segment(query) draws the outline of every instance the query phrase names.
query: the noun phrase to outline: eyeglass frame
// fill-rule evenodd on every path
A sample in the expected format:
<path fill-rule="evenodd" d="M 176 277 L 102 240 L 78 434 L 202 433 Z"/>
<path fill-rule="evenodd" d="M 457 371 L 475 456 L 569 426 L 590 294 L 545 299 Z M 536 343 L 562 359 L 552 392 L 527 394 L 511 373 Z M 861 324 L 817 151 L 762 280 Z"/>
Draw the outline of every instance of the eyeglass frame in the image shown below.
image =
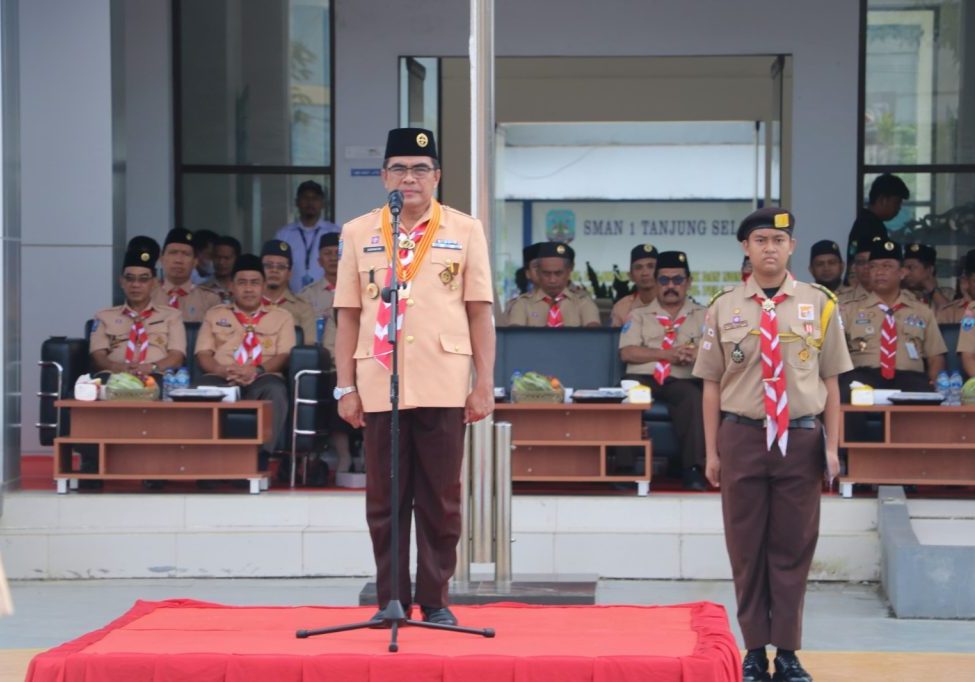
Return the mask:
<path fill-rule="evenodd" d="M 677 275 L 671 276 L 659 275 L 655 277 L 657 282 L 660 286 L 667 286 L 671 284 L 677 286 L 681 286 L 691 278 L 684 275 Z"/>
<path fill-rule="evenodd" d="M 418 164 L 412 166 L 408 166 L 401 164 L 395 164 L 391 166 L 386 166 L 382 169 L 392 177 L 400 180 L 406 178 L 408 174 L 412 175 L 416 180 L 424 180 L 433 172 L 439 169 L 436 165 Z"/>

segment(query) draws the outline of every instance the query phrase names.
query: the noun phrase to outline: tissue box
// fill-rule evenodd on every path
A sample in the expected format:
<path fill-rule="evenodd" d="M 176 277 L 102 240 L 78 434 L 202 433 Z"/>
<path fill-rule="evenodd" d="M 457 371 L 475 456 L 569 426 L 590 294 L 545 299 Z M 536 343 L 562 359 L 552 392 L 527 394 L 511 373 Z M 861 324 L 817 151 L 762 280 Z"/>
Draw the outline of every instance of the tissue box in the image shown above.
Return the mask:
<path fill-rule="evenodd" d="M 874 405 L 874 391 L 870 386 L 852 387 L 850 400 L 852 405 Z"/>
<path fill-rule="evenodd" d="M 82 401 L 97 401 L 99 396 L 99 385 L 92 383 L 76 383 L 74 387 L 74 399 Z"/>

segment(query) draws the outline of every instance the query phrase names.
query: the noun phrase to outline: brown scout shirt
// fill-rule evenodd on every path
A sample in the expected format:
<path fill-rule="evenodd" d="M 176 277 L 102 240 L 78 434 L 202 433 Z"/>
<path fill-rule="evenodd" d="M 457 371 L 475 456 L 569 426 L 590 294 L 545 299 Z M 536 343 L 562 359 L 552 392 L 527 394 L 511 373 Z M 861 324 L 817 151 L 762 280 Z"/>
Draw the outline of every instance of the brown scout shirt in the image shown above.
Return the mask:
<path fill-rule="evenodd" d="M 288 312 L 293 316 L 294 324 L 302 329 L 304 345 L 315 345 L 317 332 L 315 311 L 309 303 L 298 297 L 288 289 L 279 301 L 273 304 Z"/>
<path fill-rule="evenodd" d="M 622 328 L 619 347 L 638 346 L 656 350 L 661 349 L 664 337 L 667 330 L 657 319 L 657 315 L 668 315 L 658 301 L 656 299 L 648 305 L 635 309 L 630 319 Z M 677 332 L 674 348 L 687 345 L 700 346 L 707 309 L 688 298 L 674 319 L 687 315 Z M 627 364 L 626 370 L 627 374 L 653 374 L 657 363 L 655 361 L 641 364 Z M 693 365 L 679 365 L 671 363 L 670 376 L 679 379 L 689 379 L 693 377 Z"/>
<path fill-rule="evenodd" d="M 958 321 L 960 325 L 959 335 L 956 349 L 958 353 L 975 353 L 975 301 L 969 300 L 963 309 L 963 313 Z"/>
<path fill-rule="evenodd" d="M 231 304 L 233 301 L 233 296 L 229 289 L 225 287 L 214 278 L 211 278 L 197 286 L 202 289 L 216 294 L 219 298 L 221 304 Z"/>
<path fill-rule="evenodd" d="M 823 380 L 848 371 L 853 367 L 847 350 L 838 309 L 828 305 L 832 296 L 816 286 L 797 281 L 788 273 L 780 291 L 788 297 L 776 307 L 780 346 L 784 362 L 790 418 L 820 415 L 825 408 L 827 391 Z M 720 410 L 752 419 L 765 419 L 765 413 L 760 344 L 761 306 L 751 296 L 766 297 L 753 277 L 744 284 L 735 287 L 714 298 L 705 317 L 705 331 L 692 374 L 703 379 L 720 383 Z M 732 356 L 737 347 L 744 357 L 737 363 Z M 824 321 L 824 311 L 831 307 L 831 311 Z"/>
<path fill-rule="evenodd" d="M 398 343 L 401 407 L 463 407 L 468 397 L 473 368 L 470 331 L 466 308 L 468 302 L 494 302 L 486 237 L 479 220 L 443 205 L 441 223 L 437 235 L 412 281 Z M 385 251 L 375 248 L 382 245 L 380 209 L 376 209 L 343 225 L 334 307 L 359 309 L 359 333 L 354 356 L 356 363 L 355 381 L 365 412 L 390 411 L 389 390 L 390 372 L 373 357 L 373 344 L 380 298 L 371 296 L 367 290 L 371 280 L 380 289 L 384 284 L 389 266 Z M 452 278 L 440 275 L 459 265 L 459 271 Z M 429 209 L 419 222 L 429 220 Z"/>
<path fill-rule="evenodd" d="M 641 308 L 646 307 L 657 301 L 652 299 L 651 303 L 645 303 L 640 299 L 638 291 L 622 298 L 614 304 L 611 311 L 610 327 L 621 327 L 629 320 L 632 313 Z"/>
<path fill-rule="evenodd" d="M 201 322 L 209 309 L 220 304 L 220 298 L 216 293 L 196 286 L 189 281 L 178 287 L 167 281 L 163 281 L 154 291 L 151 298 L 152 303 L 156 305 L 164 305 L 168 306 L 170 298 L 170 292 L 177 288 L 187 291 L 187 295 L 180 297 L 178 309 L 184 322 Z"/>
<path fill-rule="evenodd" d="M 312 283 L 302 289 L 298 296 L 311 305 L 317 317 L 324 319 L 324 332 L 322 340 L 322 344 L 329 352 L 334 363 L 335 343 L 337 327 L 333 308 L 335 293 L 335 288 L 324 278 Z"/>
<path fill-rule="evenodd" d="M 937 310 L 936 315 L 936 319 L 939 324 L 956 324 L 962 322 L 969 310 L 972 299 L 965 297 L 966 298 L 956 299 L 951 301 Z"/>
<path fill-rule="evenodd" d="M 563 327 L 580 327 L 592 324 L 600 325 L 600 317 L 598 307 L 585 290 L 575 291 L 570 287 L 563 291 L 564 297 L 558 305 L 563 317 Z M 507 317 L 507 324 L 513 326 L 547 327 L 549 304 L 543 300 L 547 295 L 539 288 L 529 293 L 523 294 L 516 299 L 512 305 Z"/>
<path fill-rule="evenodd" d="M 897 334 L 897 344 L 895 370 L 925 372 L 924 358 L 946 353 L 946 347 L 931 308 L 905 291 L 901 291 L 895 304 L 900 303 L 906 305 L 895 313 L 895 323 Z M 876 294 L 872 293 L 866 297 L 844 308 L 843 319 L 850 355 L 855 367 L 880 368 L 881 330 L 885 314 L 879 307 L 881 300 Z M 912 358 L 909 343 L 916 351 L 916 357 Z"/>
<path fill-rule="evenodd" d="M 163 360 L 172 350 L 186 354 L 186 340 L 185 329 L 179 311 L 164 305 L 150 304 L 153 310 L 152 314 L 144 321 L 148 335 L 149 343 L 145 363 L 154 363 Z M 133 320 L 122 312 L 126 305 L 104 309 L 96 313 L 90 339 L 89 347 L 90 353 L 100 350 L 109 350 L 108 360 L 114 362 L 125 362 L 125 352 Z"/>
<path fill-rule="evenodd" d="M 206 313 L 197 338 L 195 353 L 203 351 L 213 351 L 215 361 L 221 365 L 235 365 L 234 354 L 241 345 L 246 333 L 244 328 L 236 318 L 234 305 L 219 305 L 212 308 Z M 262 357 L 265 362 L 271 357 L 284 353 L 290 353 L 296 342 L 293 317 L 290 313 L 275 306 L 262 306 L 258 309 L 267 312 L 256 325 L 255 331 L 262 345 Z"/>

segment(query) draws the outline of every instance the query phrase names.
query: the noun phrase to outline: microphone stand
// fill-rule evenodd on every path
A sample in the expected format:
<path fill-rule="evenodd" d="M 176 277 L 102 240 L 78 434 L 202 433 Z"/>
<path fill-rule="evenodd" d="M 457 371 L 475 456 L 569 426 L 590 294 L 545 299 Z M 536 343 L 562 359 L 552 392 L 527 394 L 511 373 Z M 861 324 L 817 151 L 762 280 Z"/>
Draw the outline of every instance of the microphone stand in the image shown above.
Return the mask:
<path fill-rule="evenodd" d="M 391 528 L 390 547 L 391 562 L 390 577 L 390 599 L 381 612 L 381 617 L 372 620 L 312 630 L 297 630 L 296 637 L 301 639 L 324 634 L 369 628 L 374 629 L 390 629 L 391 635 L 388 651 L 398 652 L 398 629 L 404 625 L 478 635 L 493 639 L 495 632 L 492 628 L 483 629 L 432 623 L 408 618 L 399 595 L 399 514 L 400 434 L 399 411 L 398 332 L 400 282 L 398 278 L 400 216 L 404 196 L 396 189 L 390 193 L 388 202 L 392 218 L 392 244 L 390 285 L 381 291 L 382 301 L 390 305 L 391 313 L 387 334 L 388 340 L 392 347 L 392 358 L 390 382 L 391 423 L 390 430 L 390 481 L 391 485 L 390 506 L 390 524 Z"/>

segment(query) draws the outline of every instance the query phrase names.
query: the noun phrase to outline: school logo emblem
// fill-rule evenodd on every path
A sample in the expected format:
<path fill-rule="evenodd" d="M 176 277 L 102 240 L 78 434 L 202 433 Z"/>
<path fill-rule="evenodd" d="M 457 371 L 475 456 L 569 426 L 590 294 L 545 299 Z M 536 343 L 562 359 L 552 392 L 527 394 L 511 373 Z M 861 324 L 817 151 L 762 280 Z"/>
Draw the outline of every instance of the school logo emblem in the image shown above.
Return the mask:
<path fill-rule="evenodd" d="M 575 233 L 575 215 L 572 210 L 564 209 L 552 209 L 547 212 L 545 221 L 546 237 L 548 241 L 554 241 L 558 242 L 569 243 L 574 239 Z"/>

